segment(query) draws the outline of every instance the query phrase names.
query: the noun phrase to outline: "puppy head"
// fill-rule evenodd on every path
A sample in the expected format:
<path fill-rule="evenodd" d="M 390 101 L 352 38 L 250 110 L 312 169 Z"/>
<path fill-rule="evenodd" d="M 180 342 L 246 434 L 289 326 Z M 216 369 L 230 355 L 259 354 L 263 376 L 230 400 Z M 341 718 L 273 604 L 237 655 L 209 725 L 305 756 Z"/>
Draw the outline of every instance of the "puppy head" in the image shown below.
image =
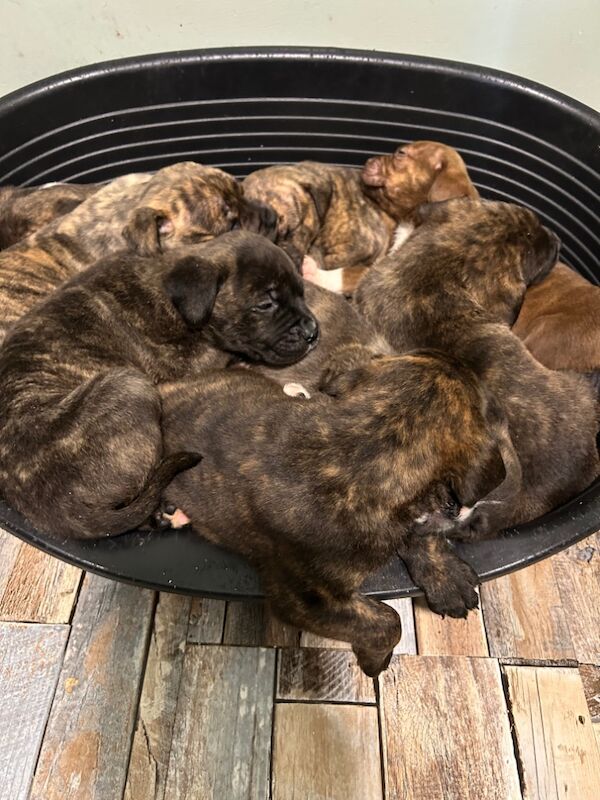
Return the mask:
<path fill-rule="evenodd" d="M 365 192 L 387 213 L 398 221 L 405 219 L 418 206 L 425 201 L 434 202 L 460 197 L 478 198 L 478 192 L 472 184 L 461 156 L 452 148 L 437 142 L 420 141 L 400 146 L 392 155 L 375 157 L 368 160 L 361 174 Z"/>
<path fill-rule="evenodd" d="M 560 238 L 543 225 L 535 213 L 517 205 L 500 202 L 457 199 L 438 203 L 428 203 L 417 210 L 417 234 L 412 246 L 419 246 L 420 239 L 429 248 L 434 247 L 446 255 L 444 261 L 451 280 L 464 286 L 472 297 L 485 308 L 505 321 L 513 323 L 527 287 L 540 281 L 547 275 L 556 263 L 560 246 Z"/>
<path fill-rule="evenodd" d="M 275 230 L 275 215 L 269 207 L 246 200 L 243 196 L 241 187 L 234 178 L 221 170 L 200 165 L 193 162 L 182 162 L 158 171 L 147 184 L 138 205 L 132 211 L 122 234 L 129 247 L 138 254 L 148 256 L 179 247 L 204 242 L 231 230 L 240 227 L 273 237 Z"/>
<path fill-rule="evenodd" d="M 304 284 L 287 255 L 263 236 L 239 231 L 227 234 L 197 249 L 197 256 L 180 259 L 166 279 L 165 286 L 170 298 L 188 326 L 194 329 L 202 328 L 206 338 L 222 350 L 274 366 L 285 366 L 300 360 L 316 345 L 318 338 L 318 324 L 304 302 Z"/>

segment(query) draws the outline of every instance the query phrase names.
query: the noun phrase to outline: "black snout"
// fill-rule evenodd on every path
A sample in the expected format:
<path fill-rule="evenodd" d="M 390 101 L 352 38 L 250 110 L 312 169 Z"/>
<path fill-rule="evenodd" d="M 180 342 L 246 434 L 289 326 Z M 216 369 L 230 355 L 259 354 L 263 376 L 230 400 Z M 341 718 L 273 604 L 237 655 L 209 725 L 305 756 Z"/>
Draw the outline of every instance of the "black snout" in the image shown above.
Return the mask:
<path fill-rule="evenodd" d="M 318 338 L 319 332 L 318 324 L 315 318 L 311 317 L 305 317 L 300 321 L 299 325 L 302 336 L 309 343 L 313 343 Z"/>
<path fill-rule="evenodd" d="M 551 259 L 558 260 L 558 256 L 560 249 L 561 245 L 561 241 L 558 235 L 553 231 L 547 227 L 543 226 L 544 230 L 550 238 L 552 250 L 550 257 Z"/>

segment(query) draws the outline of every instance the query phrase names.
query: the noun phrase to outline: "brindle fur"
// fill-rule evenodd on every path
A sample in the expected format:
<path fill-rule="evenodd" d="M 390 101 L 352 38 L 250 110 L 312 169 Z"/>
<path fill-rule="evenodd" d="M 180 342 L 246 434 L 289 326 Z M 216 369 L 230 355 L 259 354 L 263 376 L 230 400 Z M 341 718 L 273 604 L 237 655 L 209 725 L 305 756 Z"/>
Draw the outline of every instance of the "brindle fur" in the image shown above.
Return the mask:
<path fill-rule="evenodd" d="M 318 327 L 303 302 L 303 284 L 288 256 L 264 237 L 242 231 L 226 234 L 205 244 L 180 248 L 162 256 L 141 257 L 126 254 L 102 261 L 67 282 L 61 289 L 16 323 L 0 351 L 0 490 L 5 500 L 40 529 L 56 535 L 90 538 L 120 533 L 142 523 L 158 505 L 160 493 L 175 471 L 197 462 L 197 455 L 180 453 L 164 458 L 158 384 L 198 373 L 206 367 L 224 365 L 232 352 L 275 364 L 288 364 L 304 356 L 315 343 Z M 259 306 L 276 294 L 277 306 L 266 311 Z"/>
<path fill-rule="evenodd" d="M 364 194 L 359 170 L 307 161 L 294 165 L 269 167 L 250 174 L 243 182 L 245 196 L 273 207 L 278 216 L 276 242 L 290 255 L 299 268 L 305 255 L 311 255 L 323 269 L 330 269 L 342 266 L 367 266 L 386 252 L 395 227 L 393 217 L 383 211 Z"/>
<path fill-rule="evenodd" d="M 201 535 L 248 558 L 256 566 L 276 614 L 284 621 L 323 636 L 350 641 L 362 669 L 372 677 L 385 668 L 401 632 L 398 616 L 386 605 L 364 597 L 359 588 L 367 575 L 385 563 L 404 543 L 411 523 L 423 513 L 431 513 L 453 501 L 446 487 L 450 481 L 466 491 L 498 446 L 488 419 L 488 402 L 475 375 L 453 360 L 432 352 L 416 352 L 401 356 L 380 356 L 361 369 L 330 377 L 324 388 L 339 399 L 318 394 L 313 401 L 287 397 L 280 386 L 260 375 L 236 370 L 212 371 L 200 380 L 159 387 L 163 400 L 163 428 L 167 452 L 177 452 L 184 445 L 204 453 L 202 465 L 178 476 L 165 492 L 165 504 L 181 507 Z M 469 583 L 469 602 L 476 599 Z"/>
<path fill-rule="evenodd" d="M 135 174 L 118 178 L 100 189 L 71 212 L 0 254 L 0 302 L 2 309 L 0 324 L 0 340 L 10 325 L 63 282 L 101 258 L 124 249 L 143 255 L 152 255 L 184 245 L 206 241 L 239 225 L 253 231 L 268 233 L 274 231 L 274 212 L 244 199 L 239 184 L 223 171 L 190 162 L 184 162 L 167 167 L 153 174 Z"/>
<path fill-rule="evenodd" d="M 523 342 L 536 359 L 550 369 L 572 370 L 583 373 L 597 373 L 600 377 L 600 287 L 593 285 L 566 265 L 558 263 L 546 278 L 537 285 L 528 289 L 513 331 Z"/>
<path fill-rule="evenodd" d="M 437 536 L 416 529 L 403 555 L 414 579 L 424 590 L 434 609 L 444 612 L 436 598 L 442 581 L 449 588 L 460 569 L 459 581 L 464 581 L 464 567 L 448 549 L 444 537 L 477 538 L 535 518 L 578 494 L 594 480 L 600 469 L 595 439 L 598 428 L 596 397 L 589 383 L 579 375 L 550 371 L 538 363 L 508 327 L 514 322 L 527 287 L 545 277 L 556 261 L 559 239 L 542 226 L 534 213 L 510 204 L 480 201 L 456 200 L 422 207 L 421 224 L 400 251 L 379 262 L 363 279 L 355 296 L 358 307 L 398 352 L 418 347 L 435 347 L 454 356 L 478 375 L 503 412 L 523 470 L 522 488 L 513 502 L 500 504 L 470 518 L 470 524 L 445 523 Z M 473 493 L 458 496 L 462 505 L 470 507 L 498 482 L 501 472 L 498 462 L 492 462 Z"/>
<path fill-rule="evenodd" d="M 62 184 L 58 183 L 40 187 L 29 187 L 25 188 L 12 186 L 0 187 L 0 250 L 5 249 L 34 233 L 49 223 L 73 210 L 92 194 L 98 190 L 99 186 L 95 184 L 82 185 Z"/>

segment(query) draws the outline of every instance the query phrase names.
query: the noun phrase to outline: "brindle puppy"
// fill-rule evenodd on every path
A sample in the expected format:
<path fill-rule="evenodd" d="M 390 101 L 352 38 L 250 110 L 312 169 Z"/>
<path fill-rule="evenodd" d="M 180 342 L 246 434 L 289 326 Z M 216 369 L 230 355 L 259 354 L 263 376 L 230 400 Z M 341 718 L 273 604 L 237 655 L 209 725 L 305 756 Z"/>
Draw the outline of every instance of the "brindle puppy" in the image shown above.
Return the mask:
<path fill-rule="evenodd" d="M 2 311 L 0 322 L 0 340 L 9 325 L 66 280 L 104 256 L 127 248 L 140 255 L 156 254 L 179 246 L 205 241 L 239 226 L 258 232 L 273 233 L 274 213 L 263 206 L 244 200 L 241 189 L 233 178 L 220 170 L 186 162 L 167 167 L 155 173 L 124 176 L 103 187 L 70 213 L 0 254 L 0 300 Z"/>
<path fill-rule="evenodd" d="M 302 358 L 316 343 L 319 328 L 303 302 L 303 283 L 286 254 L 262 236 L 235 231 L 199 246 L 179 248 L 163 256 L 117 256 L 100 262 L 74 278 L 16 323 L 0 351 L 0 494 L 37 527 L 52 534 L 89 538 L 118 534 L 143 522 L 158 505 L 160 493 L 176 471 L 197 463 L 198 457 L 185 451 L 164 459 L 161 429 L 161 403 L 156 385 L 197 373 L 208 366 L 223 365 L 232 352 L 279 366 Z"/>
<path fill-rule="evenodd" d="M 595 286 L 566 265 L 559 263 L 541 283 L 528 289 L 513 331 L 524 343 L 537 360 L 550 369 L 567 369 L 595 375 L 600 389 L 600 287 Z"/>
<path fill-rule="evenodd" d="M 367 267 L 391 249 L 399 247 L 412 229 L 412 215 L 420 203 L 463 196 L 477 198 L 478 194 L 470 180 L 463 160 L 455 150 L 437 142 L 417 142 L 397 148 L 394 155 L 370 158 L 362 171 L 306 162 L 293 167 L 274 167 L 249 175 L 244 184 L 247 192 L 273 206 L 279 213 L 278 242 L 292 251 L 298 264 L 307 253 L 302 267 L 304 276 L 322 287 L 348 294 L 352 292 Z"/>
<path fill-rule="evenodd" d="M 523 472 L 522 488 L 512 503 L 488 506 L 482 514 L 469 512 L 479 498 L 500 479 L 502 471 L 498 463 L 491 462 L 480 486 L 466 495 L 457 493 L 463 508 L 459 519 L 445 523 L 439 514 L 435 520 L 443 530 L 431 534 L 432 519 L 419 532 L 418 525 L 402 555 L 414 580 L 423 588 L 430 602 L 443 584 L 451 586 L 457 572 L 464 578 L 464 564 L 446 548 L 445 535 L 477 538 L 535 518 L 575 496 L 592 482 L 600 470 L 595 438 L 598 430 L 597 402 L 592 388 L 582 376 L 551 371 L 539 364 L 510 330 L 528 286 L 543 279 L 556 262 L 559 241 L 530 211 L 504 203 L 458 200 L 425 206 L 421 211 L 421 223 L 400 251 L 381 261 L 365 276 L 356 293 L 357 306 L 398 351 L 420 347 L 435 347 L 453 356 L 476 373 L 505 414 Z M 446 609 L 433 602 L 434 609 L 443 613 Z M 473 586 L 478 576 L 471 574 Z"/>
<path fill-rule="evenodd" d="M 452 480 L 465 493 L 494 452 L 504 449 L 505 434 L 491 418 L 488 400 L 473 372 L 436 352 L 418 351 L 402 356 L 384 356 L 373 360 L 369 366 L 328 381 L 327 391 L 343 395 L 335 402 L 323 394 L 309 401 L 287 397 L 279 386 L 259 375 L 233 370 L 212 370 L 196 383 L 190 381 L 159 387 L 163 400 L 163 427 L 166 452 L 177 452 L 184 446 L 204 453 L 202 465 L 178 476 L 165 492 L 165 505 L 175 504 L 188 515 L 197 531 L 212 541 L 243 555 L 257 567 L 276 614 L 284 621 L 321 635 L 351 642 L 362 670 L 373 677 L 386 667 L 401 630 L 397 614 L 385 604 L 363 597 L 359 588 L 367 575 L 385 563 L 403 543 L 414 520 L 452 502 L 445 485 Z M 465 585 L 469 601 L 473 592 L 466 574 Z"/>
<path fill-rule="evenodd" d="M 94 184 L 78 185 L 55 183 L 44 186 L 23 188 L 10 186 L 0 187 L 0 250 L 7 248 L 32 234 L 49 223 L 71 211 L 98 190 L 99 186 Z"/>

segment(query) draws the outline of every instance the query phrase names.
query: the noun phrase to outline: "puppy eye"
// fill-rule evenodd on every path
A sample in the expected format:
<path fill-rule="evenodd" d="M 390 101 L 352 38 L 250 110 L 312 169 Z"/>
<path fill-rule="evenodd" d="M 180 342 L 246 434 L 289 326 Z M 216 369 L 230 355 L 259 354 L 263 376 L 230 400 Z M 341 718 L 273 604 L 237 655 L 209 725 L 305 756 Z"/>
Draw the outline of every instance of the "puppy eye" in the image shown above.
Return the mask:
<path fill-rule="evenodd" d="M 276 294 L 273 290 L 268 290 L 268 297 L 253 307 L 251 311 L 263 313 L 274 310 L 278 307 L 278 302 Z"/>

